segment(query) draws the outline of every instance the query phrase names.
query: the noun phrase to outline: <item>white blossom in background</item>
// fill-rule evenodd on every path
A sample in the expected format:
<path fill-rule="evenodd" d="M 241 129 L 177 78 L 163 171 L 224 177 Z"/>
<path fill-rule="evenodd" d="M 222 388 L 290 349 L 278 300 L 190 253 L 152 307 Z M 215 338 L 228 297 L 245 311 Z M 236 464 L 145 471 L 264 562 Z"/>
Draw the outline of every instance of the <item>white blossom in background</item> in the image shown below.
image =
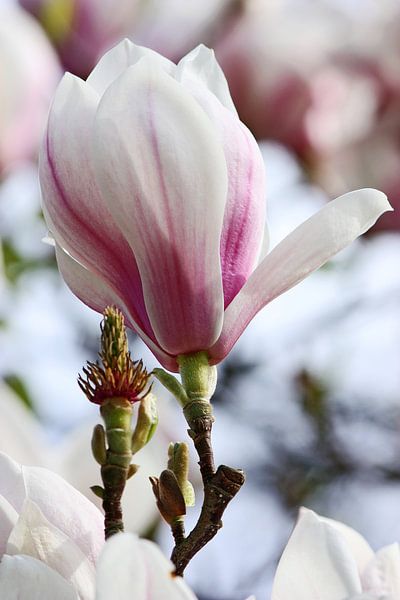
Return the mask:
<path fill-rule="evenodd" d="M 54 439 L 30 410 L 26 408 L 10 388 L 0 382 L 0 409 L 2 416 L 0 423 L 0 452 L 6 453 L 14 460 L 26 465 L 33 465 L 47 468 L 55 472 L 100 508 L 101 502 L 89 487 L 100 482 L 98 466 L 90 451 L 90 443 L 93 427 L 98 421 L 94 415 L 83 424 L 65 433 L 62 439 Z M 149 476 L 154 476 L 161 472 L 165 466 L 169 441 L 177 436 L 174 426 L 168 428 L 164 421 L 171 421 L 169 415 L 170 409 L 162 406 L 161 411 L 164 417 L 151 443 L 141 450 L 137 458 L 140 467 L 135 476 L 127 484 L 122 501 L 125 530 L 145 535 L 160 519 L 149 480 Z M 163 404 L 169 403 L 164 397 Z"/>
<path fill-rule="evenodd" d="M 21 466 L 4 454 L 0 454 L 0 586 L 2 598 L 6 600 L 42 600 L 47 597 L 56 600 L 93 600 L 95 583 L 95 563 L 104 542 L 102 514 L 88 500 L 57 475 L 43 468 Z"/>
<path fill-rule="evenodd" d="M 146 540 L 141 540 L 132 534 L 125 533 L 112 536 L 106 544 L 98 562 L 97 587 L 96 600 L 183 600 L 196 600 L 196 598 L 181 577 L 172 576 L 174 565 L 165 557 L 154 543 Z"/>
<path fill-rule="evenodd" d="M 363 600 L 396 600 L 400 594 L 400 551 L 398 543 L 391 544 L 374 553 L 362 536 L 352 529 L 338 522 L 322 518 L 308 509 L 302 509 L 299 519 L 280 560 L 275 577 L 271 600 Z"/>
<path fill-rule="evenodd" d="M 2 600 L 115 600 L 195 600 L 195 596 L 180 577 L 173 577 L 173 564 L 165 558 L 155 543 L 145 540 L 140 540 L 133 534 L 118 534 L 104 544 L 103 516 L 88 500 L 56 474 L 44 468 L 22 466 L 0 452 L 0 587 Z"/>

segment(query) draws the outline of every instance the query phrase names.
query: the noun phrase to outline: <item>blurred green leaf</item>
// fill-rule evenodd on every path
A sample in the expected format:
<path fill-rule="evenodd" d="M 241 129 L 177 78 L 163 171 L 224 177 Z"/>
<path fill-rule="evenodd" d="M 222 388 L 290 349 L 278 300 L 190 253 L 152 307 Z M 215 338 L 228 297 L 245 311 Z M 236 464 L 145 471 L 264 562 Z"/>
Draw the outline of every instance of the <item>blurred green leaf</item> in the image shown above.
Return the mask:
<path fill-rule="evenodd" d="M 5 275 L 11 284 L 15 284 L 20 276 L 25 272 L 43 268 L 51 268 L 55 267 L 55 260 L 53 256 L 46 257 L 41 259 L 29 259 L 23 256 L 15 247 L 10 239 L 4 238 L 1 242 Z"/>
<path fill-rule="evenodd" d="M 8 374 L 3 377 L 5 383 L 13 390 L 26 407 L 33 411 L 34 411 L 34 406 L 31 398 L 26 386 L 23 381 L 18 375 L 14 374 Z"/>

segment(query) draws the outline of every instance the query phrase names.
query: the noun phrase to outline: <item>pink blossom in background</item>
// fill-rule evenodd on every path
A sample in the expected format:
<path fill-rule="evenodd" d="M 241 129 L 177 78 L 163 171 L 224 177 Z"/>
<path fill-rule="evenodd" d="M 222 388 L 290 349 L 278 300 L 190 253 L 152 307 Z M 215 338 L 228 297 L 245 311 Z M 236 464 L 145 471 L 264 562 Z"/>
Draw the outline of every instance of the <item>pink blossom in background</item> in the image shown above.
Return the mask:
<path fill-rule="evenodd" d="M 55 55 L 43 32 L 31 17 L 21 9 L 12 6 L 0 8 L 0 173 L 0 177 L 23 161 L 35 158 L 43 132 L 48 111 L 49 102 L 61 77 L 60 69 Z"/>
<path fill-rule="evenodd" d="M 227 77 L 232 95 L 240 116 L 258 138 L 273 138 L 287 144 L 308 160 L 310 155 L 328 154 L 363 136 L 372 126 L 382 98 L 379 78 L 374 71 L 376 61 L 369 57 L 362 61 L 351 59 L 352 50 L 343 44 L 343 39 L 352 39 L 355 27 L 342 13 L 326 4 L 317 6 L 306 2 L 295 9 L 291 3 L 272 4 L 260 1 L 248 3 L 242 15 L 216 44 L 216 55 Z M 371 62 L 372 68 L 366 68 Z"/>
<path fill-rule="evenodd" d="M 398 542 L 387 546 L 375 553 L 361 535 L 352 529 L 339 522 L 322 518 L 308 509 L 302 509 L 298 521 L 280 560 L 275 577 L 272 595 L 272 600 L 331 600 L 395 600 L 400 597 L 400 550 Z"/>
<path fill-rule="evenodd" d="M 86 77 L 96 63 L 100 55 L 132 30 L 139 13 L 141 4 L 140 0 L 110 0 L 67 0 L 63 1 L 55 0 L 20 0 L 21 5 L 38 19 L 57 49 L 63 64 L 67 70 L 77 75 Z"/>
<path fill-rule="evenodd" d="M 56 241 L 58 266 L 65 280 L 76 295 L 95 310 L 102 311 L 107 304 L 116 304 L 124 313 L 128 324 L 136 331 L 166 368 L 177 372 L 177 355 L 206 350 L 213 365 L 223 360 L 250 321 L 262 307 L 306 277 L 375 223 L 376 219 L 391 207 L 383 193 L 369 189 L 352 192 L 330 203 L 284 239 L 257 265 L 262 245 L 265 254 L 264 224 L 265 206 L 265 179 L 262 155 L 252 135 L 238 118 L 223 74 L 211 51 L 200 45 L 176 65 L 156 53 L 125 41 L 104 55 L 86 82 L 67 74 L 58 89 L 51 111 L 40 162 L 40 176 L 46 222 Z"/>

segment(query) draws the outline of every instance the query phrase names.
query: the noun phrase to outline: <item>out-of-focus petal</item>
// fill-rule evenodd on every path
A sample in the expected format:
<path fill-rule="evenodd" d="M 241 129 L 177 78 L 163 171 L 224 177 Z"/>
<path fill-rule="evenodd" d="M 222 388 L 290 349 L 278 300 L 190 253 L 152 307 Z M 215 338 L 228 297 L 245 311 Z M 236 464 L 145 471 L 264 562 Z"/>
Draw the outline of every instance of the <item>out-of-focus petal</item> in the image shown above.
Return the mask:
<path fill-rule="evenodd" d="M 25 485 L 22 473 L 22 467 L 8 456 L 2 452 L 0 452 L 0 493 L 14 509 L 19 514 L 26 496 L 26 492 Z"/>
<path fill-rule="evenodd" d="M 345 600 L 393 600 L 395 599 L 383 597 L 378 597 L 375 595 L 367 593 L 363 593 L 361 594 L 357 594 L 357 595 L 346 598 Z"/>
<path fill-rule="evenodd" d="M 101 96 L 112 82 L 118 78 L 128 67 L 136 64 L 141 58 L 146 57 L 150 59 L 159 67 L 170 73 L 174 71 L 175 65 L 166 58 L 154 51 L 148 48 L 134 44 L 128 39 L 124 39 L 105 54 L 101 58 L 87 79 L 87 83 Z"/>
<path fill-rule="evenodd" d="M 132 533 L 116 534 L 107 542 L 98 562 L 97 573 L 96 600 L 109 600 L 113 598 L 120 600 L 148 600 L 196 600 L 194 595 L 181 578 L 172 576 L 174 568 L 171 562 L 164 557 L 158 547 L 152 542 L 141 540 Z"/>
<path fill-rule="evenodd" d="M 124 303 L 124 299 L 120 298 L 108 285 L 106 281 L 89 271 L 56 245 L 56 254 L 58 266 L 64 280 L 73 293 L 83 302 L 94 310 L 102 313 L 107 305 L 115 305 L 123 312 L 126 320 L 126 324 L 137 332 L 155 355 L 163 366 L 172 371 L 178 371 L 178 367 L 175 359 L 164 352 L 143 332 L 135 321 Z"/>
<path fill-rule="evenodd" d="M 388 597 L 390 600 L 400 598 L 400 551 L 398 543 L 394 543 L 379 550 L 367 568 L 362 577 L 363 587 L 366 591 L 373 593 L 380 597 Z"/>
<path fill-rule="evenodd" d="M 42 600 L 46 599 L 57 600 L 80 600 L 76 592 L 71 585 L 56 572 L 40 561 L 32 557 L 23 555 L 15 556 L 4 555 L 0 563 L 0 583 L 1 597 L 5 600 Z"/>
<path fill-rule="evenodd" d="M 113 219 L 100 193 L 93 170 L 91 155 L 91 146 L 93 123 L 98 101 L 97 93 L 76 76 L 66 74 L 59 86 L 51 108 L 47 130 L 40 158 L 40 176 L 45 216 L 49 227 L 58 243 L 87 268 L 105 279 L 113 289 L 129 303 L 130 311 L 141 327 L 151 334 L 151 329 L 144 305 L 141 281 L 135 259 L 129 246 Z"/>
<path fill-rule="evenodd" d="M 44 468 L 21 466 L 4 454 L 0 452 L 0 492 L 14 508 L 20 514 L 25 498 L 29 498 L 38 505 L 48 521 L 60 529 L 78 545 L 86 556 L 94 563 L 103 545 L 103 517 L 99 510 L 88 500 L 58 475 Z"/>
<path fill-rule="evenodd" d="M 60 574 L 65 580 L 69 581 L 77 592 L 81 600 L 93 600 L 95 589 L 95 570 L 94 566 L 75 543 L 59 529 L 48 521 L 35 503 L 27 499 L 24 504 L 18 520 L 9 538 L 6 551 L 8 555 L 27 555 L 38 559 Z"/>
<path fill-rule="evenodd" d="M 195 50 L 178 64 L 176 77 L 200 104 L 213 123 L 224 150 L 228 174 L 228 191 L 221 239 L 220 250 L 224 297 L 224 307 L 228 306 L 253 271 L 260 251 L 265 225 L 265 213 L 266 201 L 264 161 L 259 148 L 252 134 L 240 121 L 237 116 L 225 107 L 209 88 L 207 79 L 204 81 L 204 74 L 211 70 L 218 73 L 220 69 L 211 51 L 203 46 Z M 221 72 L 221 77 L 225 80 Z"/>
<path fill-rule="evenodd" d="M 0 413 L 2 417 L 0 424 L 0 450 L 13 457 L 14 460 L 24 464 L 44 465 L 46 461 L 46 448 L 44 442 L 44 432 L 41 428 L 39 422 L 34 416 L 32 412 L 24 405 L 13 391 L 7 385 L 0 383 Z"/>
<path fill-rule="evenodd" d="M 215 57 L 214 51 L 201 44 L 190 52 L 178 63 L 177 67 L 178 79 L 184 82 L 186 77 L 195 78 L 206 86 L 218 99 L 224 107 L 228 109 L 237 117 L 237 112 L 229 91 L 228 83 L 222 70 Z"/>
<path fill-rule="evenodd" d="M 27 497 L 37 504 L 49 522 L 56 526 L 67 536 L 72 539 L 75 543 L 90 560 L 94 564 L 104 543 L 104 526 L 102 514 L 91 502 L 58 475 L 46 469 L 38 467 L 22 467 Z"/>
<path fill-rule="evenodd" d="M 162 347 L 170 354 L 180 354 L 207 348 L 218 338 L 222 327 L 223 299 L 219 247 L 227 190 L 227 173 L 223 151 L 211 122 L 199 105 L 181 85 L 144 57 L 134 68 L 129 68 L 108 89 L 101 100 L 96 118 L 94 152 L 97 158 L 97 175 L 113 216 L 133 249 L 142 281 L 146 307 L 155 336 Z"/>
<path fill-rule="evenodd" d="M 219 339 L 210 352 L 213 361 L 217 362 L 227 355 L 245 328 L 258 311 L 275 298 L 298 283 L 372 226 L 381 214 L 391 209 L 386 196 L 381 192 L 371 189 L 363 189 L 346 194 L 332 201 L 297 228 L 272 250 L 255 270 L 241 290 L 226 310 L 223 329 Z"/>
<path fill-rule="evenodd" d="M 18 513 L 6 499 L 4 496 L 0 495 L 0 560 L 6 549 L 7 541 L 12 530 L 14 526 L 18 519 Z"/>
<path fill-rule="evenodd" d="M 347 545 L 351 552 L 357 564 L 358 570 L 361 575 L 374 557 L 374 552 L 365 539 L 356 531 L 350 527 L 340 522 L 330 519 L 322 517 L 318 517 L 323 521 L 335 528 L 336 528 L 346 541 Z M 300 512 L 307 509 L 302 508 Z"/>
<path fill-rule="evenodd" d="M 339 600 L 362 592 L 360 579 L 356 563 L 345 541 L 336 529 L 319 518 L 311 511 L 303 511 L 279 562 L 274 582 L 272 594 L 272 600 L 319 600 Z"/>

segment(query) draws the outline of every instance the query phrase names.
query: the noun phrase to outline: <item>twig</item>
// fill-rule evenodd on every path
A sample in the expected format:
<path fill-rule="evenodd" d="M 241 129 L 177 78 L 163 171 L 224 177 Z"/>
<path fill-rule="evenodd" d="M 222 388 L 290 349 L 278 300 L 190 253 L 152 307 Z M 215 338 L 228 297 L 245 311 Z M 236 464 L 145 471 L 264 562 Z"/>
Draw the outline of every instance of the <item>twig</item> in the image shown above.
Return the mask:
<path fill-rule="evenodd" d="M 203 482 L 204 492 L 204 499 L 200 515 L 197 524 L 189 535 L 180 540 L 174 535 L 176 544 L 173 550 L 171 557 L 176 569 L 176 575 L 182 576 L 186 567 L 195 554 L 201 550 L 217 533 L 222 526 L 222 516 L 227 506 L 244 484 L 245 478 L 243 471 L 222 465 L 215 471 L 214 460 L 211 439 L 211 432 L 214 419 L 210 402 L 195 400 L 184 406 L 184 413 L 190 427 L 188 432 L 193 441 L 199 457 L 199 464 Z"/>

